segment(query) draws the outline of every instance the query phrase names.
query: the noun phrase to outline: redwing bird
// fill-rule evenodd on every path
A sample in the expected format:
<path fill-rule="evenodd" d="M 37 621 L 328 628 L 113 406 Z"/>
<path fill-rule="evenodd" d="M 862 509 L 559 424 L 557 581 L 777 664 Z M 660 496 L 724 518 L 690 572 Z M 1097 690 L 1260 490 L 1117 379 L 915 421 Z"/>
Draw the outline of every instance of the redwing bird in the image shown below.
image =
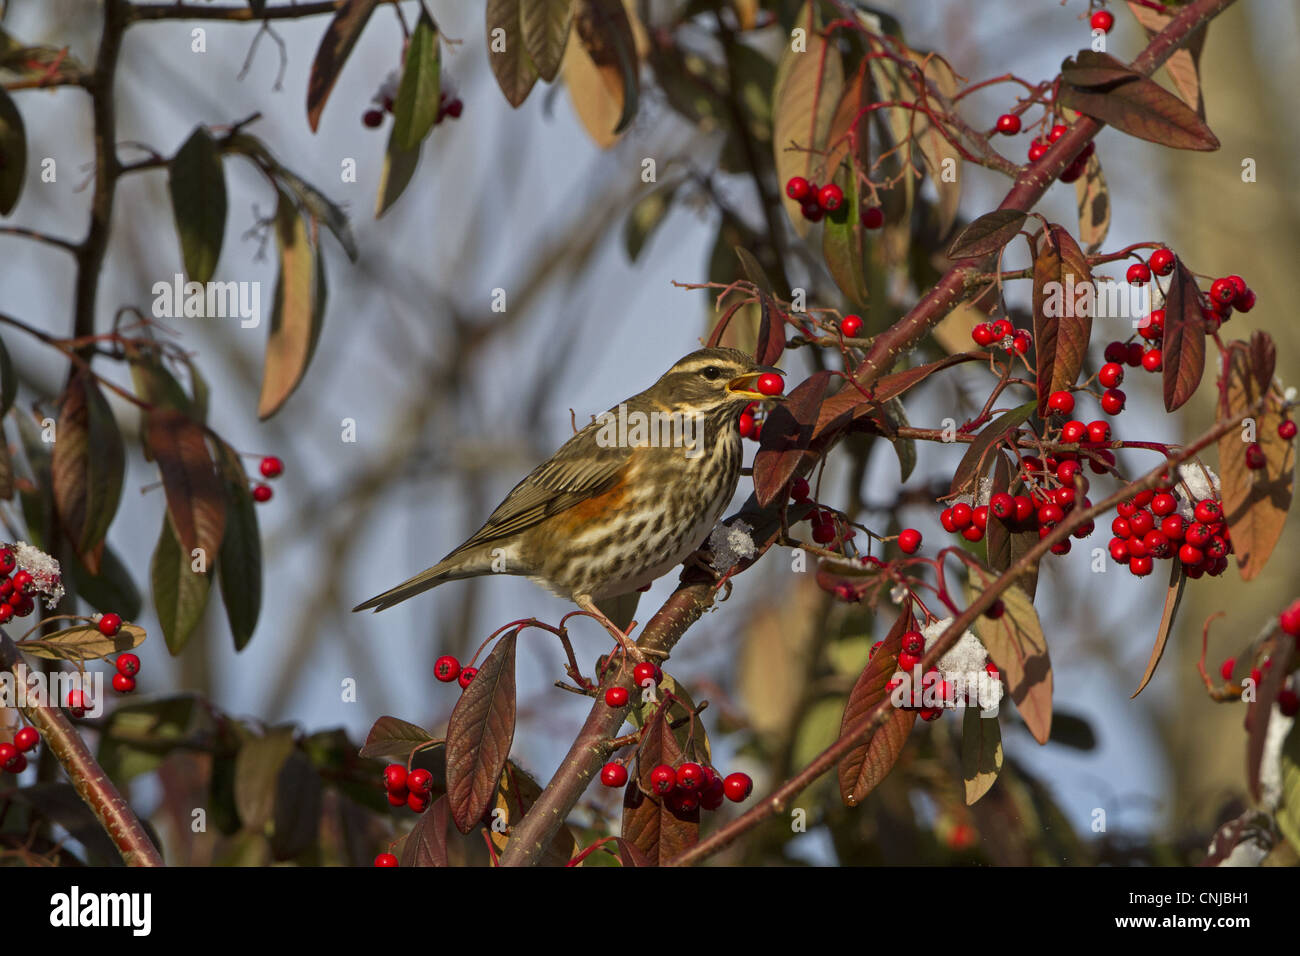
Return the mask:
<path fill-rule="evenodd" d="M 354 608 L 383 610 L 447 581 L 494 573 L 523 575 L 570 599 L 616 634 L 622 633 L 595 605 L 597 600 L 631 593 L 677 566 L 703 543 L 737 488 L 742 456 L 737 420 L 750 402 L 771 398 L 756 391 L 758 377 L 778 370 L 758 365 L 743 352 L 728 348 L 705 348 L 679 359 L 654 385 L 613 408 L 582 429 L 515 486 L 477 532 L 438 563 Z M 650 423 L 638 432 L 635 423 Z"/>

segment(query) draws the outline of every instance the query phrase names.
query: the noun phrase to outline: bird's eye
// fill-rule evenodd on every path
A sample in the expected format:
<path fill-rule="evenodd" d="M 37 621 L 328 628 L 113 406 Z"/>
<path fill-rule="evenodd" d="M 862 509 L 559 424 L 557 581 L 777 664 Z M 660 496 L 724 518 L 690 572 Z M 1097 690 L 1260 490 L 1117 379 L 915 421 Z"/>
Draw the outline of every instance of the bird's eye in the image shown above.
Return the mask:
<path fill-rule="evenodd" d="M 702 376 L 711 381 L 719 378 L 722 373 L 718 367 L 714 366 L 708 366 L 701 371 Z"/>

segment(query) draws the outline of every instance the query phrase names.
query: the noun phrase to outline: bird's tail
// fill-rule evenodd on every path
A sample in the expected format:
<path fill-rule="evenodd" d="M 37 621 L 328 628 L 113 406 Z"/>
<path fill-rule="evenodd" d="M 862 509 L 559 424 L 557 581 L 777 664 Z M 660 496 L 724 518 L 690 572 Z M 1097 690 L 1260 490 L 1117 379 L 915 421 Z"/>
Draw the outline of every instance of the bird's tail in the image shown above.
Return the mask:
<path fill-rule="evenodd" d="M 382 611 L 447 581 L 473 576 L 483 572 L 476 568 L 468 568 L 458 561 L 454 561 L 449 557 L 392 588 L 354 607 L 353 612 L 371 609 Z"/>

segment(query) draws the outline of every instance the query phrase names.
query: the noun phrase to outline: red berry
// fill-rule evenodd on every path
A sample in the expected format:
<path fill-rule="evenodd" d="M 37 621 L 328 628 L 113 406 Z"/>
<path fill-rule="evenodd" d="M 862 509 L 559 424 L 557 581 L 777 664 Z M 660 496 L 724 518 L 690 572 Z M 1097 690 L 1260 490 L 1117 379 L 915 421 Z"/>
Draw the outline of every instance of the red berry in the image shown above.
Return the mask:
<path fill-rule="evenodd" d="M 409 798 L 409 793 L 405 787 L 387 791 L 387 800 L 390 806 L 399 807 L 405 807 Z"/>
<path fill-rule="evenodd" d="M 462 115 L 464 103 L 460 98 L 456 98 L 446 105 L 446 113 L 453 119 L 457 119 Z"/>
<path fill-rule="evenodd" d="M 813 528 L 813 532 L 812 536 L 815 543 L 821 545 L 833 543 L 837 537 L 836 530 L 832 521 L 828 521 L 815 524 Z"/>
<path fill-rule="evenodd" d="M 1247 290 L 1243 295 L 1234 300 L 1233 306 L 1238 312 L 1247 313 L 1252 310 L 1256 303 L 1256 294 L 1251 290 Z"/>
<path fill-rule="evenodd" d="M 1110 540 L 1108 547 L 1109 553 L 1116 562 L 1122 564 L 1126 564 L 1130 559 L 1129 549 L 1126 541 L 1117 537 Z"/>
<path fill-rule="evenodd" d="M 1012 343 L 1012 348 L 1017 352 L 1023 355 L 1027 353 L 1032 344 L 1032 339 L 1026 332 L 1020 331 L 1014 337 Z"/>
<path fill-rule="evenodd" d="M 956 529 L 960 530 L 970 525 L 973 514 L 973 510 L 970 505 L 960 502 L 952 506 L 952 522 Z"/>
<path fill-rule="evenodd" d="M 1138 262 L 1129 266 L 1126 273 L 1126 279 L 1129 284 L 1143 284 L 1149 281 L 1151 277 L 1151 272 L 1149 266 L 1144 263 Z"/>
<path fill-rule="evenodd" d="M 884 224 L 884 215 L 883 210 L 879 207 L 872 207 L 862 211 L 861 216 L 862 226 L 867 229 L 872 230 L 879 228 Z"/>
<path fill-rule="evenodd" d="M 1138 330 L 1141 337 L 1149 341 L 1157 342 L 1162 340 L 1166 316 L 1165 309 L 1156 309 L 1151 311 L 1144 321 L 1139 326 Z"/>
<path fill-rule="evenodd" d="M 1068 127 L 1062 124 L 1055 124 L 1049 132 L 1048 139 L 1049 143 L 1054 143 L 1060 139 L 1067 131 Z"/>
<path fill-rule="evenodd" d="M 633 672 L 635 686 L 642 687 L 646 686 L 646 682 L 652 680 L 655 684 L 659 684 L 662 680 L 662 672 L 656 665 L 650 662 L 642 662 L 635 665 Z"/>
<path fill-rule="evenodd" d="M 1153 496 L 1151 503 L 1151 509 L 1154 514 L 1158 516 L 1163 516 L 1170 515 L 1177 509 L 1177 500 L 1173 494 L 1166 492 L 1159 492 Z"/>
<path fill-rule="evenodd" d="M 12 743 L 5 742 L 0 744 L 0 769 L 9 770 L 9 764 L 19 756 L 19 749 Z"/>
<path fill-rule="evenodd" d="M 1209 293 L 1211 301 L 1223 305 L 1230 305 L 1239 294 L 1238 290 L 1232 281 L 1227 277 L 1216 279 L 1212 282 Z"/>
<path fill-rule="evenodd" d="M 416 813 L 423 813 L 428 807 L 430 800 L 430 796 L 426 794 L 419 794 L 414 792 L 410 792 L 407 797 L 406 804 L 409 809 Z"/>
<path fill-rule="evenodd" d="M 1208 525 L 1220 520 L 1223 515 L 1222 508 L 1217 501 L 1210 499 L 1204 499 L 1196 503 L 1193 514 L 1197 522 Z"/>
<path fill-rule="evenodd" d="M 467 667 L 462 669 L 458 676 L 457 681 L 462 688 L 467 688 L 477 674 L 477 668 L 473 667 Z"/>
<path fill-rule="evenodd" d="M 1144 576 L 1151 573 L 1153 566 L 1153 559 L 1148 556 L 1133 556 L 1129 562 L 1129 570 L 1136 576 Z"/>
<path fill-rule="evenodd" d="M 1008 135 L 1016 135 L 1021 131 L 1022 125 L 1019 115 L 1007 113 L 999 116 L 996 122 L 996 132 Z"/>
<path fill-rule="evenodd" d="M 1107 10 L 1102 9 L 1094 12 L 1090 19 L 1090 25 L 1093 30 L 1098 30 L 1104 33 L 1108 33 L 1112 28 L 1114 24 L 1114 15 Z"/>
<path fill-rule="evenodd" d="M 383 774 L 384 786 L 387 791 L 393 792 L 405 789 L 407 784 L 408 773 L 404 765 L 398 764 L 390 764 L 385 767 Z"/>
<path fill-rule="evenodd" d="M 811 184 L 806 178 L 799 176 L 794 176 L 789 179 L 786 185 L 786 193 L 791 199 L 801 203 L 811 195 Z"/>
<path fill-rule="evenodd" d="M 990 512 L 996 517 L 1003 520 L 1007 520 L 1015 515 L 1015 498 L 1007 492 L 1001 492 L 992 496 L 989 507 Z"/>
<path fill-rule="evenodd" d="M 272 489 L 267 485 L 263 483 L 258 483 L 252 490 L 252 496 L 254 500 L 259 503 L 264 503 L 271 500 L 273 493 Z"/>
<path fill-rule="evenodd" d="M 660 795 L 671 793 L 675 789 L 677 780 L 675 771 L 671 766 L 660 764 L 652 769 L 650 776 L 651 788 Z"/>
<path fill-rule="evenodd" d="M 817 198 L 818 203 L 825 212 L 834 212 L 839 209 L 843 201 L 843 190 L 836 184 L 827 184 L 820 189 Z"/>
<path fill-rule="evenodd" d="M 81 690 L 72 690 L 68 692 L 66 699 L 66 708 L 76 717 L 83 717 L 88 706 L 84 692 Z"/>
<path fill-rule="evenodd" d="M 1131 367 L 1138 367 L 1143 364 L 1144 348 L 1140 342 L 1132 342 L 1125 346 L 1125 364 Z"/>
<path fill-rule="evenodd" d="M 1151 269 L 1156 275 L 1165 276 L 1170 274 L 1174 270 L 1175 256 L 1169 249 L 1162 247 L 1155 250 L 1149 258 L 1148 262 Z"/>
<path fill-rule="evenodd" d="M 1108 362 L 1099 370 L 1098 380 L 1105 388 L 1113 388 L 1118 386 L 1123 382 L 1124 376 L 1124 371 L 1123 366 L 1116 362 Z"/>
<path fill-rule="evenodd" d="M 824 217 L 824 211 L 815 197 L 811 197 L 804 201 L 801 207 L 801 212 L 804 218 L 811 222 L 818 222 Z"/>
<path fill-rule="evenodd" d="M 112 681 L 112 686 L 115 691 L 125 694 L 134 691 L 136 684 L 134 678 L 119 673 L 114 675 Z"/>
<path fill-rule="evenodd" d="M 1226 681 L 1230 680 L 1235 668 L 1235 658 L 1229 657 L 1223 661 L 1220 667 L 1220 674 L 1222 679 Z"/>
<path fill-rule="evenodd" d="M 1288 441 L 1294 439 L 1297 433 L 1297 426 L 1295 421 L 1288 419 L 1279 423 L 1277 430 L 1278 437 Z"/>
<path fill-rule="evenodd" d="M 900 644 L 902 654 L 906 654 L 918 659 L 923 655 L 925 640 L 923 634 L 918 631 L 909 631 L 902 636 Z M 902 669 L 907 670 L 912 669 L 908 667 Z"/>
<path fill-rule="evenodd" d="M 910 672 L 920 663 L 920 655 L 916 654 L 912 654 L 904 651 L 900 653 L 897 659 L 897 664 L 899 669 Z"/>
<path fill-rule="evenodd" d="M 1073 395 L 1067 391 L 1055 391 L 1049 396 L 1048 403 L 1048 407 L 1053 411 L 1063 414 L 1068 414 L 1074 410 L 1075 402 Z"/>
<path fill-rule="evenodd" d="M 1054 526 L 1064 519 L 1064 512 L 1062 508 L 1054 503 L 1049 503 L 1042 506 L 1038 509 L 1038 521 L 1041 526 L 1050 527 Z"/>
<path fill-rule="evenodd" d="M 12 582 L 15 592 L 20 593 L 25 592 L 33 580 L 31 574 L 25 570 L 20 570 L 12 575 Z"/>
<path fill-rule="evenodd" d="M 132 677 L 139 673 L 141 665 L 139 658 L 134 654 L 126 653 L 118 656 L 115 663 L 117 672 L 123 676 Z"/>
<path fill-rule="evenodd" d="M 989 346 L 998 338 L 991 324 L 986 322 L 978 325 L 972 330 L 972 338 L 976 344 L 985 347 Z"/>
<path fill-rule="evenodd" d="M 1096 420 L 1087 424 L 1087 432 L 1088 440 L 1093 443 L 1100 444 L 1107 443 L 1110 439 L 1110 427 L 1108 423 L 1102 420 Z"/>
<path fill-rule="evenodd" d="M 726 777 L 723 784 L 726 797 L 733 802 L 743 802 L 752 792 L 753 784 L 751 779 L 747 774 L 740 772 L 734 772 Z"/>
<path fill-rule="evenodd" d="M 1107 414 L 1114 415 L 1118 414 L 1124 409 L 1126 397 L 1125 393 L 1121 390 L 1114 388 L 1110 388 L 1103 395 L 1100 403 L 1103 411 Z"/>
<path fill-rule="evenodd" d="M 748 438 L 755 434 L 755 420 L 753 415 L 746 411 L 739 416 L 738 423 L 738 429 L 739 433 L 742 438 Z"/>
<path fill-rule="evenodd" d="M 676 771 L 676 786 L 682 790 L 691 791 L 700 789 L 705 784 L 705 777 L 703 769 L 698 763 L 687 762 L 680 765 Z"/>
<path fill-rule="evenodd" d="M 1062 443 L 1071 444 L 1077 443 L 1084 439 L 1087 432 L 1087 426 L 1083 423 L 1077 420 L 1069 420 L 1062 426 L 1061 439 Z"/>
<path fill-rule="evenodd" d="M 629 693 L 627 689 L 620 687 L 613 687 L 606 691 L 605 698 L 606 705 L 615 708 L 620 708 L 627 705 L 629 698 Z"/>
<path fill-rule="evenodd" d="M 1292 637 L 1300 637 L 1300 599 L 1293 603 L 1279 615 L 1279 624 L 1283 631 Z"/>
<path fill-rule="evenodd" d="M 40 737 L 38 731 L 33 727 L 29 726 L 25 726 L 15 733 L 13 744 L 21 751 L 30 751 L 38 744 Z"/>
<path fill-rule="evenodd" d="M 1157 348 L 1153 348 L 1144 352 L 1141 359 L 1141 366 L 1149 372 L 1154 372 L 1162 370 L 1163 366 L 1163 359 L 1161 350 Z"/>
<path fill-rule="evenodd" d="M 6 546 L 0 547 L 0 575 L 7 575 L 11 573 L 16 566 L 16 559 L 12 549 Z"/>
<path fill-rule="evenodd" d="M 902 531 L 898 538 L 898 542 L 900 549 L 906 554 L 912 554 L 916 552 L 922 541 L 922 536 L 920 532 L 914 529 L 909 528 Z"/>
<path fill-rule="evenodd" d="M 621 787 L 627 784 L 628 774 L 626 767 L 619 763 L 611 762 L 603 766 L 600 777 L 602 785 L 613 788 Z"/>
<path fill-rule="evenodd" d="M 1104 357 L 1107 362 L 1125 362 L 1127 354 L 1127 347 L 1123 342 L 1113 341 L 1106 345 L 1104 352 Z"/>
<path fill-rule="evenodd" d="M 414 770 L 410 771 L 406 783 L 408 790 L 414 794 L 426 794 L 430 792 L 432 785 L 433 777 L 430 771 L 422 768 L 419 768 Z"/>
<path fill-rule="evenodd" d="M 767 396 L 773 396 L 781 394 L 784 386 L 782 377 L 774 373 L 764 373 L 757 378 L 756 389 L 760 394 Z"/>
<path fill-rule="evenodd" d="M 436 679 L 442 682 L 447 683 L 457 679 L 461 671 L 461 667 L 456 657 L 449 655 L 443 655 L 436 660 L 434 670 Z"/>
<path fill-rule="evenodd" d="M 97 624 L 98 630 L 106 636 L 115 636 L 120 630 L 122 623 L 122 619 L 118 614 L 110 612 L 102 615 Z"/>
<path fill-rule="evenodd" d="M 1252 443 L 1247 446 L 1245 457 L 1245 462 L 1248 468 L 1252 470 L 1259 470 L 1267 467 L 1267 458 L 1262 448 L 1259 443 Z"/>
<path fill-rule="evenodd" d="M 1029 162 L 1037 162 L 1047 152 L 1049 147 L 1047 143 L 1042 142 L 1041 140 L 1035 139 L 1029 147 L 1027 155 Z"/>
<path fill-rule="evenodd" d="M 364 112 L 362 117 L 364 125 L 369 128 L 377 128 L 383 121 L 383 112 L 377 109 L 369 109 Z"/>
<path fill-rule="evenodd" d="M 262 475 L 268 479 L 274 479 L 280 476 L 283 472 L 283 463 L 280 458 L 273 456 L 266 456 L 261 460 L 259 468 Z"/>
<path fill-rule="evenodd" d="M 808 480 L 802 477 L 798 477 L 792 483 L 790 489 L 790 495 L 791 499 L 797 502 L 801 502 L 808 501 L 810 497 L 810 486 Z"/>
<path fill-rule="evenodd" d="M 856 338 L 863 328 L 863 322 L 859 315 L 851 314 L 844 317 L 841 323 L 841 331 L 844 336 L 848 338 Z"/>
<path fill-rule="evenodd" d="M 391 853 L 381 853 L 375 857 L 373 866 L 378 867 L 399 867 L 398 857 Z"/>
<path fill-rule="evenodd" d="M 1201 549 L 1190 544 L 1184 543 L 1180 548 L 1178 554 L 1179 560 L 1186 565 L 1195 565 L 1200 563 L 1204 558 L 1204 554 Z"/>
<path fill-rule="evenodd" d="M 2 764 L 4 770 L 14 774 L 20 774 L 26 770 L 28 763 L 26 756 L 22 753 L 16 752 L 14 755 Z M 4 745 L 11 747 L 13 745 Z"/>
<path fill-rule="evenodd" d="M 1290 717 L 1294 717 L 1300 710 L 1300 696 L 1293 690 L 1289 688 L 1285 688 L 1278 692 L 1277 703 L 1283 716 Z"/>

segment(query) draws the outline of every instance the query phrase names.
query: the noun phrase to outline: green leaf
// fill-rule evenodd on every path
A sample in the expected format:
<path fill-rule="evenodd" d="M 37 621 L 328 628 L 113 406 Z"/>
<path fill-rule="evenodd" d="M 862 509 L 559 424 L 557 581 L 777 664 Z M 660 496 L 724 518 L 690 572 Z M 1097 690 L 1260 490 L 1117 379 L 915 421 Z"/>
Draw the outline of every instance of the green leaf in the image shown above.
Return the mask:
<path fill-rule="evenodd" d="M 834 281 L 853 307 L 865 308 L 869 299 L 864 242 L 864 229 L 858 212 L 860 204 L 857 175 L 851 167 L 842 166 L 835 174 L 834 182 L 843 188 L 844 198 L 839 209 L 827 215 L 822 244 L 825 261 Z"/>
<path fill-rule="evenodd" d="M 98 571 L 99 559 L 95 549 L 103 540 L 119 506 L 125 467 L 125 448 L 116 420 L 95 379 L 88 372 L 77 370 L 73 375 L 65 392 L 60 410 L 51 462 L 55 499 L 63 526 L 69 533 L 76 549 L 92 572 Z"/>
<path fill-rule="evenodd" d="M 199 125 L 168 164 L 170 193 L 175 221 L 180 240 L 185 270 L 190 279 L 197 282 L 208 282 L 214 274 L 222 245 L 227 212 L 227 196 L 221 153 L 207 128 Z"/>
<path fill-rule="evenodd" d="M 188 553 L 182 551 L 169 516 L 165 515 L 159 540 L 152 559 L 151 576 L 155 606 L 169 652 L 174 656 L 180 653 L 202 617 L 208 598 L 211 581 L 211 574 L 194 572 Z"/>
<path fill-rule="evenodd" d="M 314 133 L 318 127 L 321 113 L 344 65 L 362 31 L 380 0 L 344 0 L 329 25 L 320 43 L 310 71 L 307 96 L 307 114 L 310 128 Z"/>
<path fill-rule="evenodd" d="M 265 736 L 252 737 L 241 746 L 235 764 L 234 797 L 240 819 L 247 830 L 257 832 L 270 820 L 274 809 L 279 775 L 294 748 L 294 732 L 290 726 L 270 729 Z"/>
<path fill-rule="evenodd" d="M 486 11 L 486 29 L 488 44 L 489 64 L 499 87 L 512 107 L 517 108 L 523 103 L 538 79 L 538 70 L 528 53 L 522 34 L 520 0 L 488 0 Z"/>
<path fill-rule="evenodd" d="M 25 180 L 27 151 L 27 142 L 22 116 L 4 88 L 0 86 L 0 215 L 8 215 L 16 206 Z"/>
<path fill-rule="evenodd" d="M 275 290 L 271 326 L 266 348 L 258 415 L 263 421 L 279 411 L 301 382 L 312 357 L 323 323 L 323 293 L 318 250 L 312 245 L 306 225 L 291 198 L 283 189 L 277 189 L 276 235 L 280 258 L 280 267 Z"/>
<path fill-rule="evenodd" d="M 375 217 L 382 217 L 401 195 L 411 180 L 418 165 L 420 154 L 419 146 L 413 149 L 404 149 L 396 141 L 395 137 L 390 135 L 382 166 Z"/>
<path fill-rule="evenodd" d="M 218 561 L 218 573 L 223 602 L 237 651 L 242 650 L 250 641 L 260 613 L 263 577 L 261 545 L 256 509 L 238 454 L 224 442 L 219 445 L 219 464 L 226 497 L 227 518 Z"/>
<path fill-rule="evenodd" d="M 436 26 L 423 7 L 407 48 L 405 63 L 394 107 L 393 141 L 406 150 L 416 149 L 435 124 L 440 110 L 440 89 L 441 67 L 439 35 Z"/>
<path fill-rule="evenodd" d="M 1276 814 L 1277 826 L 1296 851 L 1300 853 L 1300 721 L 1296 721 L 1292 726 L 1284 743 L 1279 757 L 1281 794 L 1281 799 Z"/>
<path fill-rule="evenodd" d="M 966 706 L 964 710 L 963 731 L 961 752 L 966 804 L 971 805 L 978 801 L 995 783 L 1003 763 L 1003 753 L 999 722 L 996 716 L 983 718 L 978 706 Z"/>
<path fill-rule="evenodd" d="M 520 12 L 520 24 L 524 45 L 542 80 L 549 82 L 553 80 L 559 71 L 569 35 L 573 12 L 573 0 L 527 0 L 522 6 Z"/>
<path fill-rule="evenodd" d="M 76 554 L 65 553 L 63 566 L 70 571 L 76 595 L 96 610 L 106 613 L 112 611 L 129 620 L 138 618 L 142 608 L 142 597 L 134 581 L 134 575 L 111 547 L 105 546 L 101 554 L 99 572 L 93 576 Z"/>
<path fill-rule="evenodd" d="M 169 754 L 182 747 L 207 743 L 216 725 L 208 710 L 192 693 L 159 699 L 118 704 L 107 718 L 101 735 L 97 758 L 104 771 L 115 781 L 121 783 L 158 768 Z"/>

